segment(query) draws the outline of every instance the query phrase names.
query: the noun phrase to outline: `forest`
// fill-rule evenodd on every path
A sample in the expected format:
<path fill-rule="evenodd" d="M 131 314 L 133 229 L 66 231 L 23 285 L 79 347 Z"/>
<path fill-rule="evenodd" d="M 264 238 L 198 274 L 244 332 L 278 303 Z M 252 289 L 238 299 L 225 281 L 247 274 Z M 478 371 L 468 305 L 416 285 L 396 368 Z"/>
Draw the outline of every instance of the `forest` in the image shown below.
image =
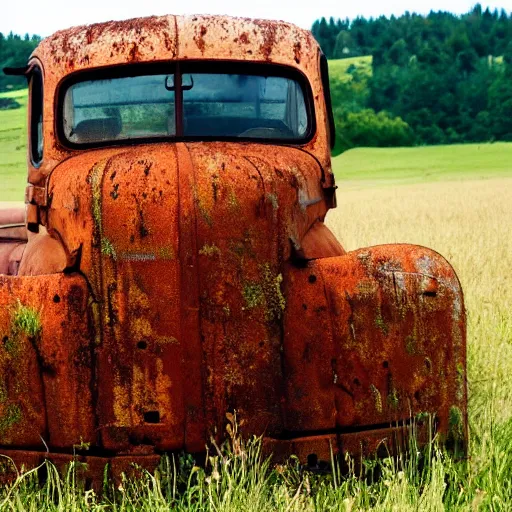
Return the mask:
<path fill-rule="evenodd" d="M 312 31 L 329 59 L 339 59 L 361 56 L 372 56 L 371 73 L 365 72 L 355 65 L 346 68 L 351 80 L 336 73 L 331 73 L 331 84 L 338 136 L 337 151 L 356 146 L 398 146 L 493 141 L 512 141 L 512 13 L 484 10 L 477 4 L 469 13 L 459 16 L 445 12 L 432 12 L 426 16 L 408 13 L 400 17 L 346 20 L 321 18 L 313 24 Z"/>
<path fill-rule="evenodd" d="M 337 134 L 335 154 L 359 146 L 382 147 L 443 144 L 473 142 L 512 141 L 512 12 L 485 9 L 479 4 L 463 16 L 445 12 L 431 12 L 426 16 L 407 12 L 400 17 L 358 18 L 352 20 L 333 17 L 316 20 L 311 30 L 331 63 L 331 89 Z M 23 65 L 40 40 L 39 36 L 0 34 L 0 67 Z M 25 86 L 24 78 L 0 75 L 0 92 Z"/>

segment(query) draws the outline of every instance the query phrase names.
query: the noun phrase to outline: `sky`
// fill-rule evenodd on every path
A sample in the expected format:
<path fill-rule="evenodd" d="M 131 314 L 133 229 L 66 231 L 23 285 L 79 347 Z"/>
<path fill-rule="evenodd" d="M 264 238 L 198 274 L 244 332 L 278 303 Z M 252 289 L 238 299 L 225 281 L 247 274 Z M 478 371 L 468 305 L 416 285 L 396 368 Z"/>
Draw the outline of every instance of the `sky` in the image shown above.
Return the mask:
<path fill-rule="evenodd" d="M 172 2 L 161 0 L 126 0 L 119 2 L 110 0 L 8 0 L 2 7 L 0 17 L 0 32 L 5 34 L 11 31 L 22 35 L 26 33 L 47 36 L 58 30 L 73 26 L 111 20 L 118 20 L 151 15 L 174 14 L 226 14 L 230 15 L 283 20 L 294 23 L 304 28 L 310 28 L 314 20 L 324 16 L 330 16 L 353 19 L 358 16 L 371 17 L 399 15 L 407 11 L 425 14 L 432 10 L 441 10 L 461 14 L 469 11 L 477 2 L 473 0 L 360 0 L 353 1 L 325 0 L 183 0 Z M 512 0 L 482 0 L 480 3 L 484 9 L 488 6 L 492 9 L 497 8 L 512 12 Z"/>

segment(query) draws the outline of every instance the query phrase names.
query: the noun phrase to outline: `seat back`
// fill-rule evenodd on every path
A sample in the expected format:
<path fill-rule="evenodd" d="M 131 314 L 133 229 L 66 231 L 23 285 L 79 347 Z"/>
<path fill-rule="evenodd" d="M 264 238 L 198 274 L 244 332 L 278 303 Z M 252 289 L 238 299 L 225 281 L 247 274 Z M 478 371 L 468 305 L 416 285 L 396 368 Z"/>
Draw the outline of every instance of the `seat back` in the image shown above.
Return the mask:
<path fill-rule="evenodd" d="M 24 207 L 11 207 L 7 208 L 0 208 L 0 274 L 17 275 L 20 263 L 28 238 L 28 234 L 25 223 L 25 211 Z"/>

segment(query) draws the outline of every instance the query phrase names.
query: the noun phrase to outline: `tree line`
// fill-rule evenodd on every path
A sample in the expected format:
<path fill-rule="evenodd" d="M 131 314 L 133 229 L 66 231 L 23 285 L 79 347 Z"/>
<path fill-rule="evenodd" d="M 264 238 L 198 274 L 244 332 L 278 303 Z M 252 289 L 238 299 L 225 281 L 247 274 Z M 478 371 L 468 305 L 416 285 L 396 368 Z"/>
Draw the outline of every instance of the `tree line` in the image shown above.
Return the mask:
<path fill-rule="evenodd" d="M 27 34 L 23 37 L 10 33 L 7 36 L 0 32 L 0 92 L 26 87 L 26 79 L 23 77 L 5 75 L 1 70 L 5 67 L 20 67 L 26 65 L 28 58 L 40 41 L 40 37 L 36 35 L 30 36 Z"/>
<path fill-rule="evenodd" d="M 337 76 L 332 76 L 331 83 L 336 122 L 339 136 L 336 150 L 341 151 L 350 147 L 364 145 L 384 146 L 492 141 L 512 141 L 512 13 L 484 10 L 478 3 L 469 13 L 459 16 L 446 12 L 431 12 L 425 16 L 407 13 L 399 17 L 346 20 L 321 18 L 313 24 L 312 31 L 328 58 L 335 59 L 365 55 L 372 55 L 372 72 L 368 74 L 361 73 L 353 66 L 347 70 L 352 76 L 349 82 Z"/>

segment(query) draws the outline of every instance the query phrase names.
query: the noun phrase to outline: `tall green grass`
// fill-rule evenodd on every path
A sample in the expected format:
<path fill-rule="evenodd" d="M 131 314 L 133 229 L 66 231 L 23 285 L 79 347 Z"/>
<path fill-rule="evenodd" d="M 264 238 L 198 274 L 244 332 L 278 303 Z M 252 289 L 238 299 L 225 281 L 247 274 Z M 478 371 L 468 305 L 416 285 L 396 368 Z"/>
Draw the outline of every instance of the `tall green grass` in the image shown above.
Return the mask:
<path fill-rule="evenodd" d="M 138 478 L 121 477 L 117 483 L 106 479 L 97 491 L 84 489 L 76 475 L 81 471 L 78 463 L 73 463 L 63 477 L 51 463 L 20 475 L 14 483 L 0 489 L 0 510 L 35 511 L 109 510 L 114 511 L 259 511 L 282 511 L 371 510 L 380 511 L 509 510 L 512 497 L 512 459 L 509 451 L 501 450 L 512 435 L 512 429 L 510 425 L 493 433 L 492 446 L 486 453 L 486 463 L 477 467 L 466 461 L 454 461 L 433 442 L 421 452 L 413 442 L 408 456 L 366 461 L 360 471 L 350 470 L 348 474 L 340 474 L 338 460 L 332 458 L 332 472 L 323 476 L 304 469 L 292 458 L 287 464 L 276 466 L 262 456 L 260 439 L 254 438 L 246 441 L 235 435 L 220 447 L 213 445 L 204 466 L 196 466 L 190 457 L 164 457 L 160 466 L 154 474 L 143 471 Z M 42 482 L 37 475 L 43 472 L 46 476 Z"/>

